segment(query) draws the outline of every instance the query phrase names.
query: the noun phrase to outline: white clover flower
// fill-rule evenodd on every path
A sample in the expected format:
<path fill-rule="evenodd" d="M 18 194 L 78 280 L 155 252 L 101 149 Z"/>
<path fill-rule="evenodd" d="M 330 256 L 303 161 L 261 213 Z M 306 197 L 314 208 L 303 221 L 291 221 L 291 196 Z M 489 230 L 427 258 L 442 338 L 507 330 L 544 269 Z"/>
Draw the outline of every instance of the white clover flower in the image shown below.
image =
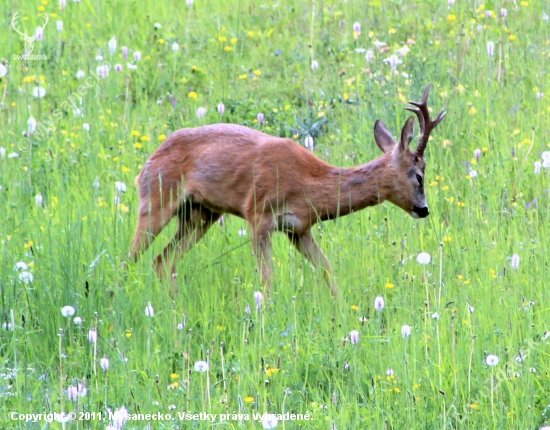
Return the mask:
<path fill-rule="evenodd" d="M 78 316 L 73 319 L 73 323 L 76 325 L 81 325 L 83 321 L 83 319 L 79 316 Z"/>
<path fill-rule="evenodd" d="M 254 294 L 254 299 L 256 303 L 256 307 L 259 311 L 261 309 L 262 305 L 263 298 L 263 294 L 259 291 L 256 291 Z"/>
<path fill-rule="evenodd" d="M 109 368 L 110 363 L 108 359 L 104 356 L 100 361 L 100 366 L 105 373 Z"/>
<path fill-rule="evenodd" d="M 86 123 L 85 122 L 82 126 L 85 131 L 89 131 L 90 129 L 90 124 Z"/>
<path fill-rule="evenodd" d="M 518 270 L 520 261 L 520 258 L 518 254 L 514 254 L 511 259 L 511 265 L 514 270 Z"/>
<path fill-rule="evenodd" d="M 180 46 L 179 45 L 177 42 L 174 42 L 172 45 L 172 49 L 174 52 L 179 51 Z"/>
<path fill-rule="evenodd" d="M 374 59 L 374 52 L 373 50 L 369 48 L 366 52 L 365 57 L 366 62 L 369 63 Z"/>
<path fill-rule="evenodd" d="M 31 117 L 30 116 L 27 122 L 27 126 L 29 134 L 33 134 L 35 131 L 37 126 L 37 122 L 35 118 Z"/>
<path fill-rule="evenodd" d="M 154 310 L 150 302 L 149 301 L 145 309 L 145 315 L 148 317 L 153 317 L 154 315 Z"/>
<path fill-rule="evenodd" d="M 85 77 L 85 74 L 83 70 L 79 69 L 76 75 L 77 79 L 81 79 Z"/>
<path fill-rule="evenodd" d="M 438 312 L 434 312 L 431 317 L 433 318 L 431 319 L 438 320 L 440 319 L 440 314 Z"/>
<path fill-rule="evenodd" d="M 70 385 L 67 389 L 67 395 L 70 401 L 73 402 L 77 400 L 78 396 L 78 389 L 76 386 Z"/>
<path fill-rule="evenodd" d="M 381 311 L 384 309 L 385 305 L 385 301 L 383 297 L 381 296 L 377 296 L 375 299 L 374 303 L 374 307 L 377 311 Z"/>
<path fill-rule="evenodd" d="M 71 306 L 67 305 L 68 306 L 64 306 L 61 310 L 63 317 L 70 317 L 74 315 L 75 313 L 75 308 Z"/>
<path fill-rule="evenodd" d="M 202 361 L 197 361 L 194 365 L 194 370 L 197 372 L 206 372 L 209 370 L 209 366 L 207 362 L 200 360 Z"/>
<path fill-rule="evenodd" d="M 404 324 L 401 329 L 401 333 L 404 338 L 407 339 L 409 338 L 412 332 L 412 329 L 409 325 L 405 324 Z"/>
<path fill-rule="evenodd" d="M 402 64 L 402 62 L 397 55 L 394 54 L 389 57 L 383 60 L 384 62 L 389 64 L 392 70 L 396 70 L 397 66 L 400 64 Z"/>
<path fill-rule="evenodd" d="M 40 207 L 43 205 L 43 197 L 41 193 L 39 191 L 35 197 L 35 204 Z"/>
<path fill-rule="evenodd" d="M 108 44 L 109 50 L 111 55 L 112 55 L 116 52 L 117 44 L 116 37 L 114 36 L 109 40 Z"/>
<path fill-rule="evenodd" d="M 313 151 L 314 147 L 314 138 L 310 135 L 308 134 L 305 138 L 304 142 L 304 146 L 311 151 Z"/>
<path fill-rule="evenodd" d="M 116 409 L 112 416 L 112 423 L 114 427 L 118 430 L 121 430 L 124 426 L 126 422 L 128 411 L 123 405 L 120 409 Z"/>
<path fill-rule="evenodd" d="M 479 149 L 475 149 L 474 152 L 474 156 L 477 162 L 479 162 L 479 159 L 482 153 L 483 152 Z"/>
<path fill-rule="evenodd" d="M 318 69 L 319 65 L 318 61 L 314 60 L 313 60 L 311 64 L 311 69 L 314 71 Z"/>
<path fill-rule="evenodd" d="M 108 65 L 101 65 L 96 68 L 96 72 L 101 78 L 105 79 L 108 77 L 109 71 L 110 69 Z"/>
<path fill-rule="evenodd" d="M 78 383 L 77 386 L 78 392 L 78 396 L 80 397 L 84 397 L 87 395 L 88 391 L 88 390 L 83 383 Z"/>
<path fill-rule="evenodd" d="M 203 107 L 199 107 L 197 110 L 197 117 L 198 119 L 202 119 L 206 114 L 207 113 L 207 109 Z"/>

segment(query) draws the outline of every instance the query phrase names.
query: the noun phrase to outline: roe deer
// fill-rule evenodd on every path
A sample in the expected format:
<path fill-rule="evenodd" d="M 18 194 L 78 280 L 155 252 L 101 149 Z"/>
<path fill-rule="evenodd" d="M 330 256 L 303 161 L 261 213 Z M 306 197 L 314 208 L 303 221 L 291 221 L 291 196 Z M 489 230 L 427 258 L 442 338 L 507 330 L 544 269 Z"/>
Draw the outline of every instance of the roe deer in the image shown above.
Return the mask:
<path fill-rule="evenodd" d="M 335 167 L 325 162 L 291 139 L 275 137 L 240 125 L 218 124 L 179 130 L 170 135 L 145 164 L 136 180 L 140 195 L 139 218 L 129 257 L 134 262 L 175 215 L 179 218 L 179 225 L 175 236 L 156 261 L 158 275 L 162 277 L 165 264 L 171 264 L 171 276 L 175 276 L 175 255 L 181 256 L 200 240 L 212 225 L 226 212 L 248 220 L 250 227 L 254 251 L 260 268 L 264 286 L 271 289 L 272 263 L 271 234 L 276 231 L 285 232 L 298 251 L 313 264 L 323 266 L 325 279 L 335 297 L 338 291 L 330 263 L 313 238 L 311 227 L 319 221 L 336 218 L 387 200 L 401 208 L 415 218 L 423 218 L 429 215 L 424 192 L 425 163 L 423 156 L 431 132 L 446 115 L 444 108 L 432 122 L 427 104 L 430 85 L 427 85 L 420 103 L 410 102 L 413 107 L 405 107 L 417 115 L 422 132 L 415 153 L 409 149 L 414 129 L 414 118 L 410 117 L 404 124 L 399 141 L 395 141 L 382 121 L 377 120 L 374 127 L 375 141 L 384 154 L 367 164 L 351 168 Z"/>

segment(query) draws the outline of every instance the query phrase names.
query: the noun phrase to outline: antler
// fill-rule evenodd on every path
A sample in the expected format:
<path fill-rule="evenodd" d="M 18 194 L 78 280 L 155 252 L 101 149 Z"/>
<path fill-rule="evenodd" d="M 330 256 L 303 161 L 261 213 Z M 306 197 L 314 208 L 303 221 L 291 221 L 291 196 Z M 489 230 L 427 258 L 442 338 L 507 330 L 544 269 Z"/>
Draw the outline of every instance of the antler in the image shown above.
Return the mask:
<path fill-rule="evenodd" d="M 49 20 L 49 18 L 47 14 L 44 14 L 45 20 L 44 25 L 42 26 L 43 30 L 46 26 Z"/>
<path fill-rule="evenodd" d="M 405 109 L 415 113 L 419 119 L 421 131 L 421 136 L 418 143 L 416 151 L 418 156 L 422 157 L 426 147 L 431 131 L 439 124 L 446 114 L 445 108 L 443 108 L 436 118 L 432 121 L 429 114 L 427 103 L 427 101 L 431 84 L 428 84 L 424 92 L 421 102 L 408 102 L 415 107 L 405 107 Z"/>
<path fill-rule="evenodd" d="M 15 23 L 18 17 L 18 11 L 16 11 L 12 18 L 12 23 L 11 21 L 12 28 L 22 36 L 26 38 L 27 37 L 26 33 L 21 32 L 15 25 Z"/>

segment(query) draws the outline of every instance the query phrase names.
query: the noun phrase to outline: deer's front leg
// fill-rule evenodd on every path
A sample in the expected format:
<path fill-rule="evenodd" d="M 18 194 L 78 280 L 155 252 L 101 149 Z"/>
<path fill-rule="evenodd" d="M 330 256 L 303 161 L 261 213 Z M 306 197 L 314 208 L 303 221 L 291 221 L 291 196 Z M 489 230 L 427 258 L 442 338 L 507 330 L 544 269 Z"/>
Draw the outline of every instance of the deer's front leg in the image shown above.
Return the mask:
<path fill-rule="evenodd" d="M 332 292 L 332 295 L 336 297 L 338 294 L 338 288 L 334 278 L 331 265 L 328 259 L 314 239 L 310 230 L 308 230 L 301 234 L 289 233 L 289 238 L 301 254 L 316 267 L 321 266 L 323 269 L 323 273 L 325 281 Z"/>
<path fill-rule="evenodd" d="M 271 290 L 273 274 L 272 245 L 271 238 L 272 230 L 266 227 L 258 229 L 252 233 L 252 239 L 255 256 L 261 271 L 262 285 L 266 287 L 268 292 Z"/>

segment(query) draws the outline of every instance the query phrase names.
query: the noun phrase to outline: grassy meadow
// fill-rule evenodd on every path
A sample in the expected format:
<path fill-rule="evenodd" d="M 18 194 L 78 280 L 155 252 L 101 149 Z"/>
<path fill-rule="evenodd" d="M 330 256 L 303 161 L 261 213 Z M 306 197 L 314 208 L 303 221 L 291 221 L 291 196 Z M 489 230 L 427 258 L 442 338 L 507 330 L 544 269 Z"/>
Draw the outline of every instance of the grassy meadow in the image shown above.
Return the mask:
<path fill-rule="evenodd" d="M 539 429 L 550 423 L 550 297 L 548 290 L 550 243 L 550 68 L 550 5 L 545 1 L 348 0 L 229 1 L 61 0 L 1 1 L 0 94 L 0 428 L 12 429 L 182 429 L 186 428 L 377 429 Z M 171 296 L 169 282 L 158 281 L 151 264 L 175 232 L 175 224 L 168 225 L 142 259 L 122 270 L 135 228 L 139 196 L 133 181 L 146 160 L 169 134 L 178 129 L 220 122 L 241 124 L 276 135 L 292 137 L 303 146 L 309 133 L 315 137 L 314 154 L 335 165 L 352 167 L 380 156 L 371 131 L 379 118 L 398 136 L 410 113 L 404 110 L 407 100 L 419 100 L 427 83 L 433 83 L 429 103 L 434 115 L 446 105 L 447 116 L 433 132 L 426 151 L 426 193 L 431 216 L 417 221 L 389 202 L 314 227 L 314 235 L 332 263 L 342 297 L 333 299 L 320 271 L 312 268 L 281 233 L 274 236 L 275 287 L 258 308 L 254 293 L 262 290 L 246 222 L 229 215 L 178 263 L 178 296 Z M 16 27 L 29 35 L 49 18 L 31 53 L 41 59 L 21 59 L 27 45 L 11 24 L 17 11 Z M 429 264 L 419 264 L 419 253 L 429 253 Z M 54 414 L 64 416 L 27 418 L 23 414 Z M 134 414 L 164 414 L 144 421 Z M 210 422 L 203 414 L 217 414 Z"/>

